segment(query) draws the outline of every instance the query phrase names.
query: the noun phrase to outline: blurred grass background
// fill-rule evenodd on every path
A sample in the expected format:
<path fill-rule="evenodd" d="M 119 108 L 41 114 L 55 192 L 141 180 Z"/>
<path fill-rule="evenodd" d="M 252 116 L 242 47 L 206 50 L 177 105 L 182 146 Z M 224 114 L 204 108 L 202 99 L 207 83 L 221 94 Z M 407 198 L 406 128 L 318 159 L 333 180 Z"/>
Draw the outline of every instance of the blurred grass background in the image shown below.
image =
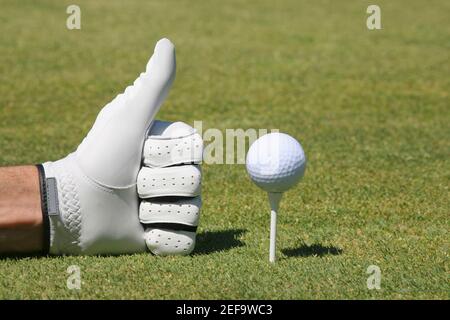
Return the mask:
<path fill-rule="evenodd" d="M 75 1 L 81 8 L 81 30 L 68 31 L 66 27 L 66 9 L 73 1 L 1 0 L 0 21 L 0 165 L 29 164 L 58 159 L 75 149 L 90 128 L 99 110 L 133 81 L 144 68 L 158 38 L 169 37 L 177 47 L 177 80 L 157 118 L 190 123 L 202 119 L 204 128 L 277 128 L 292 135 L 301 141 L 309 160 L 306 176 L 300 186 L 285 195 L 279 222 L 280 259 L 275 266 L 267 263 L 269 217 L 265 194 L 250 183 L 243 165 L 204 165 L 204 205 L 197 248 L 193 256 L 161 258 L 143 254 L 117 257 L 52 257 L 0 258 L 0 299 L 31 298 L 161 298 L 362 299 L 449 298 L 449 232 L 450 132 L 449 124 L 450 52 L 450 3 L 446 1 L 376 1 L 381 8 L 382 30 L 370 32 L 366 27 L 366 7 L 373 2 L 363 0 L 339 1 L 217 1 Z M 66 289 L 67 267 L 73 264 L 81 266 L 83 286 L 79 291 Z M 368 265 L 378 265 L 382 273 L 381 290 L 367 290 Z"/>

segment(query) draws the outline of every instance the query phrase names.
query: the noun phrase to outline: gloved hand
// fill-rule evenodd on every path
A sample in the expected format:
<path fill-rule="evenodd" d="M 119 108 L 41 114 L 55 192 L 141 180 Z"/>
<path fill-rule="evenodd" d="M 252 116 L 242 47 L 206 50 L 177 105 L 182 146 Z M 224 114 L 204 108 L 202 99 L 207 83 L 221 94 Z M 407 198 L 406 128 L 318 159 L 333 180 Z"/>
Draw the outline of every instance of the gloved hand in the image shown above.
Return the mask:
<path fill-rule="evenodd" d="M 39 165 L 44 222 L 47 233 L 46 252 L 53 254 L 119 254 L 145 252 L 149 248 L 156 254 L 189 254 L 195 245 L 195 228 L 198 222 L 198 213 L 200 205 L 200 169 L 194 165 L 179 165 L 185 163 L 197 163 L 201 161 L 201 138 L 191 127 L 182 123 L 167 123 L 155 121 L 149 129 L 156 113 L 167 95 L 175 76 L 175 52 L 173 44 L 168 39 L 162 39 L 156 44 L 154 53 L 147 65 L 146 71 L 139 76 L 134 83 L 101 110 L 92 128 L 75 152 L 60 160 Z M 137 188 L 137 178 L 143 160 L 146 167 L 141 170 Z M 145 200 L 140 205 L 137 189 Z M 140 220 L 148 225 L 146 233 Z M 180 143 L 190 148 L 180 148 Z M 176 212 L 167 208 L 177 207 Z M 197 216 L 193 219 L 188 211 Z M 145 141 L 149 131 L 149 139 Z"/>

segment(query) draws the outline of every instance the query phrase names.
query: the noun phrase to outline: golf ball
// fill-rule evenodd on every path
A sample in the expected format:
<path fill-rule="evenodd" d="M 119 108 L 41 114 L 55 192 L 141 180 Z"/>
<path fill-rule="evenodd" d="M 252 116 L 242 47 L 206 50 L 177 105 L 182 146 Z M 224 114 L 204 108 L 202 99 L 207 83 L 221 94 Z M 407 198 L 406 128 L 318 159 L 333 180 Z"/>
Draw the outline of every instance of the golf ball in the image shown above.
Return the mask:
<path fill-rule="evenodd" d="M 302 147 L 298 141 L 289 135 L 282 133 L 271 133 L 263 136 L 258 139 L 250 146 L 246 159 L 246 166 L 249 176 L 257 186 L 268 192 L 283 192 L 296 185 L 303 175 L 306 167 L 306 158 Z"/>

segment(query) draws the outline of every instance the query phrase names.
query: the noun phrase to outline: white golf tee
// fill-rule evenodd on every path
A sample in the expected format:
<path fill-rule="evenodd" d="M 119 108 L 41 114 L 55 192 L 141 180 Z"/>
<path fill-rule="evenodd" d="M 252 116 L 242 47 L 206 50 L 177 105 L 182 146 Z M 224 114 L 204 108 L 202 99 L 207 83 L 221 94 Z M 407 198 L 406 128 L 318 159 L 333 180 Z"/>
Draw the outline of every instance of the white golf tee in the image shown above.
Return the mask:
<path fill-rule="evenodd" d="M 276 259 L 276 240 L 277 218 L 277 214 L 279 206 L 283 193 L 274 193 L 270 192 L 268 193 L 271 210 L 270 236 L 269 258 L 269 262 L 274 263 Z"/>

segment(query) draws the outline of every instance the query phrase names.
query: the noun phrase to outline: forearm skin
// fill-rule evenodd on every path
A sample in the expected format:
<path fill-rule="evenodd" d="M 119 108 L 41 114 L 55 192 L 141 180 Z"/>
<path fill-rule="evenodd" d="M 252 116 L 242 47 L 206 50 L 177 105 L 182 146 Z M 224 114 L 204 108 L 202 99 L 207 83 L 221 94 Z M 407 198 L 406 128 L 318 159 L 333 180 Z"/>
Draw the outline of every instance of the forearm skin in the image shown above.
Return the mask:
<path fill-rule="evenodd" d="M 6 167 L 0 168 L 0 254 L 11 253 L 37 253 L 42 251 L 43 243 L 43 223 L 38 172 L 36 166 L 16 166 L 14 167 Z"/>

